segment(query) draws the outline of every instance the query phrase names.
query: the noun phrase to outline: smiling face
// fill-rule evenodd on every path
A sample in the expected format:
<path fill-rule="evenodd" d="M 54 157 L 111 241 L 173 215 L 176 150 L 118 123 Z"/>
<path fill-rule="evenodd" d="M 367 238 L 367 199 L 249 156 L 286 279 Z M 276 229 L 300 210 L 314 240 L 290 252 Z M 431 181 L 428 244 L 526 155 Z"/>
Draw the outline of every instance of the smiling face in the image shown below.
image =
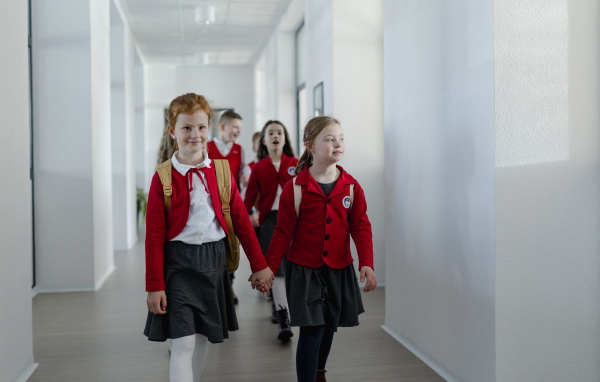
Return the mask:
<path fill-rule="evenodd" d="M 180 113 L 177 117 L 176 123 L 174 127 L 168 125 L 169 134 L 176 139 L 178 144 L 180 153 L 186 156 L 195 156 L 202 153 L 205 150 L 208 137 L 209 117 L 204 111 L 200 110 L 192 114 L 186 114 Z"/>
<path fill-rule="evenodd" d="M 312 142 L 306 142 L 306 147 L 312 154 L 314 163 L 331 164 L 340 161 L 343 157 L 345 150 L 344 136 L 341 125 L 337 124 L 331 124 L 323 129 Z"/>
<path fill-rule="evenodd" d="M 270 152 L 279 151 L 283 150 L 285 143 L 286 143 L 284 130 L 282 126 L 278 124 L 274 123 L 267 126 L 263 140 L 263 144 L 268 148 L 266 149 Z"/>
<path fill-rule="evenodd" d="M 231 141 L 235 142 L 241 133 L 242 124 L 242 120 L 236 118 L 232 118 L 228 123 L 221 123 L 220 125 L 221 133 L 221 137 L 224 142 L 231 142 Z"/>

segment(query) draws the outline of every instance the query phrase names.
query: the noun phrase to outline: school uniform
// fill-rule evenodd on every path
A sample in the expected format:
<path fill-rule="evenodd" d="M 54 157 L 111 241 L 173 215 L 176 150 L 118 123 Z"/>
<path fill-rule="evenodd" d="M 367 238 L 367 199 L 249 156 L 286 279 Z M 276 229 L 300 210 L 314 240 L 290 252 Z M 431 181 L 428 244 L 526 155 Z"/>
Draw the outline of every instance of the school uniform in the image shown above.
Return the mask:
<path fill-rule="evenodd" d="M 266 255 L 268 249 L 272 238 L 277 221 L 280 197 L 284 186 L 295 176 L 295 169 L 298 159 L 283 154 L 280 162 L 274 164 L 268 156 L 264 158 L 255 165 L 251 174 L 244 202 L 247 210 L 249 214 L 260 191 L 260 198 L 258 203 L 260 228 L 259 241 L 262 252 Z M 283 260 L 282 268 L 275 276 L 284 276 L 286 260 Z"/>
<path fill-rule="evenodd" d="M 244 203 L 249 214 L 255 203 L 260 192 L 260 199 L 258 203 L 258 208 L 261 213 L 259 220 L 261 226 L 265 223 L 269 211 L 278 209 L 279 199 L 283 188 L 295 175 L 295 167 L 298 162 L 297 158 L 282 154 L 281 162 L 277 171 L 269 156 L 264 158 L 254 165 L 251 173 Z"/>
<path fill-rule="evenodd" d="M 373 250 L 371 224 L 366 213 L 367 207 L 363 189 L 358 182 L 341 167 L 337 166 L 341 173 L 327 196 L 306 168 L 297 175 L 296 184 L 301 186 L 302 198 L 298 218 L 295 211 L 293 182 L 288 183 L 283 189 L 279 207 L 278 222 L 266 258 L 269 265 L 273 272 L 277 271 L 283 257 L 287 251 L 286 288 L 292 321 L 292 326 L 312 326 L 325 325 L 335 332 L 339 326 L 345 327 L 358 325 L 358 315 L 364 311 L 350 248 L 350 234 L 356 245 L 359 261 L 359 268 L 366 266 L 373 268 Z M 350 184 L 354 184 L 354 199 L 350 210 Z"/>
<path fill-rule="evenodd" d="M 229 142 L 224 142 L 216 138 L 214 138 L 207 143 L 207 151 L 212 159 L 225 159 L 229 161 L 230 170 L 238 184 L 245 168 L 246 167 L 244 153 L 242 146 L 231 141 Z"/>
<path fill-rule="evenodd" d="M 198 334 L 206 336 L 210 342 L 217 343 L 228 337 L 228 331 L 238 330 L 238 326 L 227 268 L 225 240 L 228 230 L 222 212 L 217 186 L 215 169 L 207 154 L 202 163 L 194 167 L 180 164 L 174 154 L 172 158 L 172 189 L 171 204 L 168 214 L 165 208 L 163 188 L 157 172 L 153 177 L 148 198 L 146 221 L 146 291 L 165 291 L 167 298 L 167 315 L 155 315 L 149 312 L 144 333 L 152 342 Z M 267 267 L 232 174 L 232 187 L 230 211 L 235 233 L 240 241 L 249 260 L 253 273 Z"/>

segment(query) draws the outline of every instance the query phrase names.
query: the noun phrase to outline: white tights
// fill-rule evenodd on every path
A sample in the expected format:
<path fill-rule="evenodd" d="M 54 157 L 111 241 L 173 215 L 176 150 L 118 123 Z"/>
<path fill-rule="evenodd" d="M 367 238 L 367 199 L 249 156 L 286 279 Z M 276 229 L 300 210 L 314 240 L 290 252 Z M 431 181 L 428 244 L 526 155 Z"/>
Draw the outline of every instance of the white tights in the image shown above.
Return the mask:
<path fill-rule="evenodd" d="M 198 382 L 201 376 L 207 353 L 208 347 L 208 338 L 199 334 L 189 336 L 173 339 L 172 344 L 172 348 L 170 362 L 170 382 Z"/>
<path fill-rule="evenodd" d="M 287 300 L 285 282 L 285 277 L 275 277 L 272 287 L 273 301 L 275 305 L 276 310 L 280 310 L 282 307 L 287 308 L 288 301 Z"/>

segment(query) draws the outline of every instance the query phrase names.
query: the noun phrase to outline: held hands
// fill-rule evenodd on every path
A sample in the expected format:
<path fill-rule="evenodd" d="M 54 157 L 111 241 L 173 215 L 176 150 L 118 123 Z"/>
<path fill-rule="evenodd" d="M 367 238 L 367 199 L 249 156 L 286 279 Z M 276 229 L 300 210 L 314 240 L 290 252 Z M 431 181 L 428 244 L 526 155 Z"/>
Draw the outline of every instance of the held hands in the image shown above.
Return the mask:
<path fill-rule="evenodd" d="M 372 268 L 368 266 L 363 266 L 360 270 L 360 281 L 363 282 L 367 279 L 367 282 L 364 288 L 364 292 L 374 291 L 377 287 L 377 283 L 374 272 Z"/>
<path fill-rule="evenodd" d="M 259 227 L 260 225 L 259 221 L 259 217 L 257 213 L 255 212 L 251 215 L 250 216 L 250 220 L 253 227 Z"/>
<path fill-rule="evenodd" d="M 165 291 L 157 291 L 153 292 L 148 292 L 147 303 L 148 310 L 154 314 L 166 314 L 167 301 Z"/>
<path fill-rule="evenodd" d="M 260 271 L 252 273 L 248 281 L 251 282 L 252 289 L 257 289 L 266 295 L 269 295 L 269 291 L 275 278 L 274 274 L 269 267 L 268 267 Z"/>

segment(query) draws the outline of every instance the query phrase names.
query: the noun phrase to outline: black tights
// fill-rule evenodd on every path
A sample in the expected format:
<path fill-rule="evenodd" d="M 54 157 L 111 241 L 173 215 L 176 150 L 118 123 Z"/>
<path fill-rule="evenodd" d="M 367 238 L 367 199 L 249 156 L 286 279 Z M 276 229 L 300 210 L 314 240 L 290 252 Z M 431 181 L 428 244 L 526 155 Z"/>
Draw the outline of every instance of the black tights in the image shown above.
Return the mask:
<path fill-rule="evenodd" d="M 315 382 L 318 370 L 324 370 L 325 366 L 332 344 L 334 333 L 331 329 L 327 328 L 323 325 L 319 326 L 300 326 L 300 334 L 297 347 L 296 362 L 297 378 L 298 382 Z"/>

